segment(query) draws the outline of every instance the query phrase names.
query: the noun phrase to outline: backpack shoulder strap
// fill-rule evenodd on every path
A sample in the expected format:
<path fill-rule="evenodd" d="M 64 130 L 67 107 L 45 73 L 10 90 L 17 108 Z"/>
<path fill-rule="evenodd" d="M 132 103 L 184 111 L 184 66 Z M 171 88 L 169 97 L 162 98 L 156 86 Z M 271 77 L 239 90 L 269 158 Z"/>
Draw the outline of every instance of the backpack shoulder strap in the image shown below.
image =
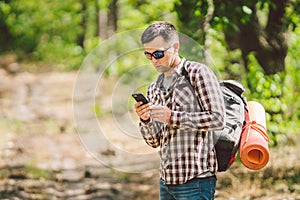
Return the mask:
<path fill-rule="evenodd" d="M 182 67 L 183 67 L 182 71 L 182 75 L 187 79 L 190 84 L 191 84 L 188 72 L 187 72 L 186 68 L 188 68 L 190 64 L 188 63 L 186 67 L 185 64 L 186 66 L 186 61 L 184 62 Z"/>
<path fill-rule="evenodd" d="M 200 106 L 200 108 L 203 112 L 203 107 L 202 107 L 196 91 L 195 90 L 192 84 L 191 83 L 189 74 L 187 70 L 189 68 L 190 64 L 191 63 L 188 63 L 185 61 L 183 64 L 182 74 L 188 82 L 194 92 L 196 98 L 199 106 Z M 187 65 L 185 64 L 187 63 Z"/>
<path fill-rule="evenodd" d="M 194 91 L 194 88 L 192 84 L 191 83 L 190 77 L 188 71 L 187 71 L 190 65 L 190 62 L 187 62 L 187 60 L 185 60 L 182 67 L 183 69 L 182 70 L 182 74 L 192 87 Z"/>

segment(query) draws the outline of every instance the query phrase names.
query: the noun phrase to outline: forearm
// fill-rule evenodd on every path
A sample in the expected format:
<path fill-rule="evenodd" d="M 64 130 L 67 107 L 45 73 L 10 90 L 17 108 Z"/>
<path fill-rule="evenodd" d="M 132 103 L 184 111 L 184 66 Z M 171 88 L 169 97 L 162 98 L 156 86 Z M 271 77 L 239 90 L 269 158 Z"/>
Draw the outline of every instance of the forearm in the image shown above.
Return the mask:
<path fill-rule="evenodd" d="M 200 112 L 191 112 L 193 113 L 182 111 L 172 111 L 171 120 L 171 124 L 170 122 L 171 127 L 175 128 L 184 129 L 189 129 L 206 130 L 204 131 L 211 130 L 218 130 L 223 129 L 224 125 L 224 114 L 219 112 L 208 111 Z"/>

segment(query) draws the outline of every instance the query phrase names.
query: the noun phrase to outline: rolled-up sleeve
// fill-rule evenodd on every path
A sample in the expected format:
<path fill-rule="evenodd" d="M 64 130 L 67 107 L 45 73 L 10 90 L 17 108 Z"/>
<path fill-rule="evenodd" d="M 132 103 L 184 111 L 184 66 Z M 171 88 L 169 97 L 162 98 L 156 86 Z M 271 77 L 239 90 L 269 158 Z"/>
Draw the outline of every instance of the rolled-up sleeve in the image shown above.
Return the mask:
<path fill-rule="evenodd" d="M 142 135 L 143 138 L 148 145 L 154 148 L 156 148 L 160 146 L 160 140 L 162 132 L 162 127 L 160 123 L 158 122 L 154 122 L 151 120 L 150 122 L 146 124 L 142 122 L 140 122 L 140 131 Z"/>

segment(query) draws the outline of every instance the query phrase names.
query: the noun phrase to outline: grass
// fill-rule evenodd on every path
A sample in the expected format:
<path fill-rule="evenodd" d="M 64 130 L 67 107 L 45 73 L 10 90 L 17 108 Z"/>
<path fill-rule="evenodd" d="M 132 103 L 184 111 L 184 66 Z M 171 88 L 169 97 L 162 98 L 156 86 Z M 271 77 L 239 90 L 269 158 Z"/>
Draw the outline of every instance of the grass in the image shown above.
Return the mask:
<path fill-rule="evenodd" d="M 35 179 L 41 179 L 52 180 L 54 179 L 53 174 L 51 171 L 47 170 L 40 169 L 36 167 L 32 166 L 26 166 L 25 168 L 25 172 L 27 173 L 30 178 Z"/>

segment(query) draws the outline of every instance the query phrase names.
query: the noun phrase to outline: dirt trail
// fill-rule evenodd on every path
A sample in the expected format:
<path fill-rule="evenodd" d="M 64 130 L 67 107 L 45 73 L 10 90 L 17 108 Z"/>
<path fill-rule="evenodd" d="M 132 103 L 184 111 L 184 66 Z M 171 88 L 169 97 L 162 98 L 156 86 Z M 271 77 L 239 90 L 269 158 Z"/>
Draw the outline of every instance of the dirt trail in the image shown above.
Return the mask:
<path fill-rule="evenodd" d="M 157 170 L 145 171 L 149 169 L 154 169 L 158 166 L 156 152 L 148 148 L 139 140 L 137 141 L 125 134 L 119 134 L 117 128 L 112 126 L 113 118 L 110 114 L 99 119 L 110 145 L 102 146 L 96 155 L 113 168 L 106 167 L 93 157 L 82 144 L 79 136 L 74 128 L 72 100 L 73 87 L 76 76 L 76 72 L 60 73 L 54 72 L 33 74 L 26 72 L 11 75 L 0 68 L 0 199 L 105 199 L 121 200 L 125 199 L 148 200 L 157 199 L 158 191 L 157 183 L 158 175 Z M 265 169 L 258 172 L 248 170 L 237 162 L 230 171 L 219 175 L 216 195 L 216 199 L 300 199 L 300 162 L 299 146 L 286 147 L 279 149 L 272 149 L 271 161 Z M 151 160 L 146 156 L 124 157 L 113 149 L 113 145 L 129 152 L 150 152 L 153 156 Z M 122 169 L 131 169 L 127 171 L 144 171 L 143 173 L 128 173 L 114 170 L 119 163 L 123 163 Z M 101 97 L 101 106 L 106 105 L 110 94 L 102 90 Z M 91 141 L 99 145 L 101 141 Z M 113 160 L 118 162 L 109 162 Z"/>
<path fill-rule="evenodd" d="M 152 172 L 143 175 L 122 173 L 106 167 L 90 155 L 83 146 L 73 124 L 72 99 L 73 86 L 76 78 L 76 73 L 47 73 L 33 74 L 25 72 L 14 75 L 8 74 L 0 68 L 0 129 L 1 133 L 0 140 L 0 199 L 123 199 L 146 199 L 139 197 L 147 192 L 150 199 L 156 198 L 148 194 L 149 189 L 153 187 L 151 180 L 157 174 Z"/>

